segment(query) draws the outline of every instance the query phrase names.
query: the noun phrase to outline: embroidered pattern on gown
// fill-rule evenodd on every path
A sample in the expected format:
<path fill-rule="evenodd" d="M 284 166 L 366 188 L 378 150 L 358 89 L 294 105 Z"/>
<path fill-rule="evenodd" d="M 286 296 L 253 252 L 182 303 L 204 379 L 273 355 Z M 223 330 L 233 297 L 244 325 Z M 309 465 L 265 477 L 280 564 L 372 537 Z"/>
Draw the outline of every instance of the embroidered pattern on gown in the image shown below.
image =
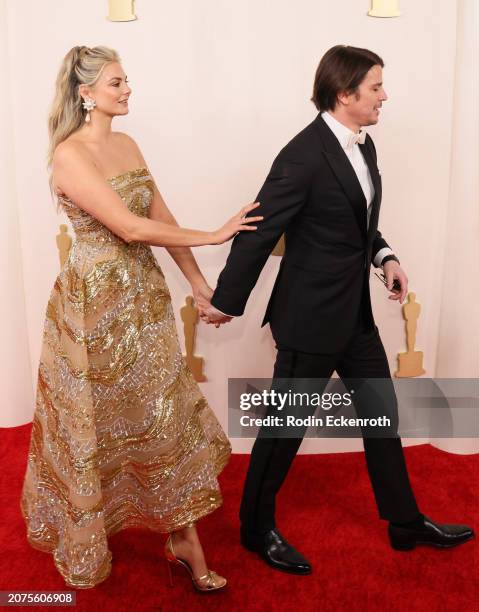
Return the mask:
<path fill-rule="evenodd" d="M 69 586 L 89 589 L 107 578 L 112 567 L 107 537 L 127 527 L 143 527 L 160 532 L 170 532 L 215 510 L 223 503 L 217 477 L 228 461 L 232 448 L 214 413 L 208 405 L 182 356 L 169 292 L 165 279 L 149 245 L 125 242 L 66 197 L 59 199 L 73 226 L 76 239 L 51 292 L 46 311 L 30 446 L 20 505 L 27 527 L 27 539 L 34 548 L 52 553 L 55 565 Z M 153 180 L 146 168 L 140 168 L 107 180 L 132 212 L 146 217 L 153 197 Z"/>

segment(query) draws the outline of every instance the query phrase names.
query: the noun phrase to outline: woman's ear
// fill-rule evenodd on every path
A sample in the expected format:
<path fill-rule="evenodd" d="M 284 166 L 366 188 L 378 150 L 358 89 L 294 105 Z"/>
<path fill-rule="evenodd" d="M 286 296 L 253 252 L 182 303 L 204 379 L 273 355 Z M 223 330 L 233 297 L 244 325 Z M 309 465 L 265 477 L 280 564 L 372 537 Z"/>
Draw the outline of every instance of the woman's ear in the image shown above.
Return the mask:
<path fill-rule="evenodd" d="M 86 85 L 82 84 L 80 84 L 78 89 L 80 96 L 83 98 L 89 97 L 90 94 L 89 89 Z"/>

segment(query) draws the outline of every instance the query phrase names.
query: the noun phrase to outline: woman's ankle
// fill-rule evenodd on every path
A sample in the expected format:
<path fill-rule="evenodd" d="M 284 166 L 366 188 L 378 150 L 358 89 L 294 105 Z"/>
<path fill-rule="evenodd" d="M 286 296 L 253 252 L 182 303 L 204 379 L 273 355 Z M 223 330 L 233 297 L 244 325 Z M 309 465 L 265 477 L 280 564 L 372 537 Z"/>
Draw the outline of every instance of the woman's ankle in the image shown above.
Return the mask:
<path fill-rule="evenodd" d="M 175 531 L 171 533 L 172 539 L 177 542 L 181 541 L 185 541 L 189 542 L 194 543 L 198 540 L 198 537 L 194 524 L 192 527 L 186 527 Z"/>

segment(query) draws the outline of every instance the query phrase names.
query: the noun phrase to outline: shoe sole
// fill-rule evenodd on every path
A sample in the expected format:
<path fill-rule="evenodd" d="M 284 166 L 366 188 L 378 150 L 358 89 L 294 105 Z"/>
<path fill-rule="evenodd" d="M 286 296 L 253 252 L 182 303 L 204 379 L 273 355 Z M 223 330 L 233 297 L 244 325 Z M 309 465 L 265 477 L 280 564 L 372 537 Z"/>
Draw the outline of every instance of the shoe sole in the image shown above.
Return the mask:
<path fill-rule="evenodd" d="M 270 560 L 266 557 L 251 544 L 248 543 L 241 539 L 241 545 L 248 550 L 255 553 L 272 568 L 286 573 L 298 575 L 310 575 L 312 572 L 312 570 L 306 571 L 297 571 L 290 569 L 280 567 L 270 562 Z"/>
<path fill-rule="evenodd" d="M 426 541 L 416 540 L 412 542 L 405 542 L 401 543 L 395 542 L 390 538 L 391 547 L 397 551 L 407 551 L 415 549 L 417 545 L 421 545 L 430 546 L 436 548 L 452 548 L 460 545 L 474 538 L 476 535 L 472 534 L 459 542 L 449 544 L 445 543 L 444 544 L 431 542 Z"/>

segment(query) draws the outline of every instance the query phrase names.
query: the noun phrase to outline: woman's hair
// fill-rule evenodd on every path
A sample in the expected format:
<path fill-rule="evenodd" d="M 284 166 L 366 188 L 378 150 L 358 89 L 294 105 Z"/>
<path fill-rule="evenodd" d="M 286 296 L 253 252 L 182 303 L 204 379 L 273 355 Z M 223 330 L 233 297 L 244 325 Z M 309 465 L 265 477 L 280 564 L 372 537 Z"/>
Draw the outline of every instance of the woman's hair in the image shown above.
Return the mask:
<path fill-rule="evenodd" d="M 119 54 L 114 50 L 101 45 L 91 48 L 84 46 L 75 46 L 65 56 L 57 76 L 54 99 L 51 108 L 48 120 L 49 139 L 48 160 L 47 166 L 50 170 L 56 147 L 83 124 L 86 112 L 82 106 L 83 100 L 79 92 L 79 85 L 84 84 L 92 87 L 97 81 L 103 68 L 108 62 L 120 62 Z M 53 191 L 51 171 L 49 181 L 51 191 Z"/>
<path fill-rule="evenodd" d="M 316 72 L 311 100 L 319 111 L 334 110 L 337 103 L 337 95 L 342 91 L 349 93 L 355 93 L 359 85 L 365 77 L 368 71 L 375 65 L 385 66 L 383 60 L 376 54 L 370 50 L 351 46 L 337 45 L 327 51 L 321 60 Z"/>

